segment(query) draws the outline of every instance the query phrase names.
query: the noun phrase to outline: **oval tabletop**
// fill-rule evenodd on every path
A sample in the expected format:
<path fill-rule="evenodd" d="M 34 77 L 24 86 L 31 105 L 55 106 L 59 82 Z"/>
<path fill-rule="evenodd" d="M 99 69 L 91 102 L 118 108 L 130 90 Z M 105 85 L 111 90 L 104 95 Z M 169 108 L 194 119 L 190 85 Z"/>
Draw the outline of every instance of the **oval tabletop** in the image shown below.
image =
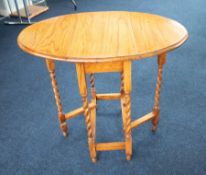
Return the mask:
<path fill-rule="evenodd" d="M 71 62 L 99 62 L 116 61 L 132 59 L 139 59 L 156 55 L 173 50 L 183 44 L 188 37 L 187 30 L 179 23 L 173 20 L 163 17 L 157 15 L 133 12 L 116 11 L 114 12 L 92 12 L 66 15 L 48 19 L 32 25 L 23 30 L 18 37 L 18 43 L 21 49 L 31 54 L 45 58 Z"/>

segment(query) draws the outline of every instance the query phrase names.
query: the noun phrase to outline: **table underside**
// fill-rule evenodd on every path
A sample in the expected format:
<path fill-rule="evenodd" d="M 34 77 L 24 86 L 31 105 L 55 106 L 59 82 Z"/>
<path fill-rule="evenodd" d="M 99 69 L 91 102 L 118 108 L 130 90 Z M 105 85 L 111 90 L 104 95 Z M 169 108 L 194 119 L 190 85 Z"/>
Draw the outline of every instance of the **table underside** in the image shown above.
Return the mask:
<path fill-rule="evenodd" d="M 87 129 L 88 139 L 88 143 L 90 155 L 92 162 L 96 162 L 96 151 L 125 150 L 127 160 L 130 160 L 132 156 L 132 129 L 133 129 L 146 122 L 152 120 L 152 131 L 155 132 L 156 131 L 159 119 L 160 108 L 159 107 L 160 94 L 162 75 L 163 66 L 166 61 L 166 54 L 162 54 L 158 56 L 158 66 L 157 81 L 155 95 L 155 99 L 154 106 L 151 112 L 133 121 L 131 121 L 131 77 L 132 72 L 131 69 L 132 65 L 132 61 L 105 62 L 103 63 L 76 63 L 76 70 L 78 79 L 79 91 L 82 98 L 82 107 L 76 109 L 67 113 L 63 113 L 61 101 L 59 94 L 56 80 L 55 75 L 55 64 L 53 60 L 46 59 L 46 62 L 48 70 L 49 71 L 55 98 L 58 112 L 58 116 L 60 127 L 62 131 L 64 136 L 68 136 L 68 129 L 66 121 L 78 116 L 83 113 L 85 117 L 85 122 Z M 121 102 L 122 117 L 125 140 L 124 142 L 118 142 L 96 143 L 96 106 L 97 100 L 120 100 Z M 99 94 L 96 93 L 95 84 L 94 73 L 105 73 L 107 72 L 119 72 L 121 79 L 120 92 L 117 93 Z M 92 96 L 90 103 L 87 98 L 88 90 L 86 80 L 86 74 L 90 74 L 91 98 Z"/>

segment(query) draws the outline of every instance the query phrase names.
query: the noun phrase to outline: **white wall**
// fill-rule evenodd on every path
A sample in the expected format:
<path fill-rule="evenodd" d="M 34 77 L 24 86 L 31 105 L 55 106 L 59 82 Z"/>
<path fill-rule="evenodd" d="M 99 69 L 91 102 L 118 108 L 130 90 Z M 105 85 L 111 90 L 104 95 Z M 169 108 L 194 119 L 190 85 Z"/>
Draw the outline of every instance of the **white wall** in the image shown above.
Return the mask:
<path fill-rule="evenodd" d="M 8 2 L 6 1 L 9 1 L 11 5 L 12 11 L 16 11 L 15 7 L 14 0 L 0 0 L 0 14 L 4 16 L 8 16 L 10 14 L 9 5 L 8 7 Z M 23 1 L 21 0 L 17 0 L 19 8 L 22 8 L 23 6 Z"/>

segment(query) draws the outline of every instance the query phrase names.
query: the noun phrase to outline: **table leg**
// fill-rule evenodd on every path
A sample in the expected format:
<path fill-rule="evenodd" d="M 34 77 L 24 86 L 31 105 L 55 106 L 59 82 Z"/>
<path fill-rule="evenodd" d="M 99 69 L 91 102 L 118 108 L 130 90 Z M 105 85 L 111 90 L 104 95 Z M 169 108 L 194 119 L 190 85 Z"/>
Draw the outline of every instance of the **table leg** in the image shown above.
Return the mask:
<path fill-rule="evenodd" d="M 94 74 L 92 72 L 90 75 L 90 81 L 91 89 L 91 93 L 92 99 L 96 101 L 96 95 L 95 82 Z"/>
<path fill-rule="evenodd" d="M 123 130 L 125 133 L 125 128 L 124 124 L 125 122 L 125 118 L 123 112 L 124 114 L 124 106 L 123 107 L 122 104 L 122 98 L 124 98 L 124 74 L 123 72 L 120 72 L 120 87 L 121 101 L 122 115 L 123 126 Z M 124 99 L 123 100 L 123 105 L 124 105 Z"/>
<path fill-rule="evenodd" d="M 55 99 L 58 112 L 58 118 L 60 123 L 60 127 L 62 131 L 64 136 L 66 137 L 68 134 L 68 130 L 66 121 L 65 116 L 62 109 L 62 105 L 60 97 L 59 92 L 57 85 L 57 82 L 55 76 L 55 65 L 54 61 L 47 59 L 46 58 L 46 62 L 47 66 L 50 76 L 52 84 L 52 86 L 54 94 Z"/>
<path fill-rule="evenodd" d="M 84 65 L 82 64 L 76 64 L 76 68 L 78 80 L 80 94 L 82 98 L 83 107 L 85 119 L 85 122 L 87 127 L 88 139 L 88 143 L 89 147 L 90 155 L 91 158 L 94 163 L 96 162 L 96 153 L 95 142 L 94 127 L 91 118 L 91 114 L 88 103 L 87 92 L 86 75 L 85 71 L 84 70 Z"/>
<path fill-rule="evenodd" d="M 125 142 L 126 159 L 129 160 L 131 160 L 132 152 L 132 141 L 131 124 L 131 100 L 130 96 L 131 90 L 131 61 L 125 61 L 123 64 L 123 75 L 122 73 L 123 79 L 123 92 L 124 90 L 123 103 L 124 111 L 125 115 L 123 115 L 124 119 L 123 120 L 124 124 Z"/>
<path fill-rule="evenodd" d="M 160 109 L 159 105 L 160 97 L 161 84 L 162 78 L 163 66 L 166 62 L 166 54 L 162 54 L 158 56 L 158 70 L 157 81 L 156 86 L 155 97 L 155 101 L 153 109 L 153 112 L 155 116 L 152 121 L 152 131 L 155 132 L 157 128 L 159 120 L 160 114 Z"/>
<path fill-rule="evenodd" d="M 122 71 L 120 74 L 121 85 L 120 83 L 120 92 L 122 96 L 124 93 L 124 73 Z"/>

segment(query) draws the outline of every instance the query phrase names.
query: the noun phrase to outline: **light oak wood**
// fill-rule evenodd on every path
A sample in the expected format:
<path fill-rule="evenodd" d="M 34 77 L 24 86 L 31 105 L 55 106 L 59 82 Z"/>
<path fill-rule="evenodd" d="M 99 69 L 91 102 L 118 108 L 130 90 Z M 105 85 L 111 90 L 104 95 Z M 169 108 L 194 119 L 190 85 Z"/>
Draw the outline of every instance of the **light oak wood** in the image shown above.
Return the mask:
<path fill-rule="evenodd" d="M 122 116 L 123 130 L 125 133 L 125 115 L 126 115 L 124 107 L 124 96 L 122 96 L 121 99 L 121 106 Z"/>
<path fill-rule="evenodd" d="M 98 101 L 99 100 L 119 100 L 121 98 L 121 94 L 119 93 L 108 93 L 106 94 L 97 94 L 96 96 Z"/>
<path fill-rule="evenodd" d="M 124 73 L 122 72 L 120 72 L 120 87 L 121 101 L 121 107 L 122 115 L 123 129 L 124 133 L 125 131 L 125 117 L 124 102 L 124 98 L 123 100 L 124 96 Z"/>
<path fill-rule="evenodd" d="M 95 78 L 93 73 L 90 74 L 90 79 L 91 93 L 92 99 L 96 105 L 96 93 L 95 82 Z"/>
<path fill-rule="evenodd" d="M 95 147 L 96 139 L 96 107 L 94 108 L 90 108 L 91 114 L 91 121 L 93 134 L 94 144 L 93 146 Z M 95 99 L 92 100 L 94 104 L 95 102 L 96 104 L 96 100 Z M 96 150 L 94 154 L 96 156 Z M 92 161 L 96 162 L 96 160 L 94 160 Z M 96 157 L 94 158 L 96 159 Z"/>
<path fill-rule="evenodd" d="M 131 97 L 130 97 L 132 81 L 131 80 L 132 65 L 131 61 L 124 61 L 123 64 L 124 84 L 124 90 L 123 103 L 124 109 L 123 107 L 124 112 L 123 119 L 124 124 L 125 142 L 125 146 L 126 158 L 127 160 L 131 160 L 132 152 L 132 140 L 131 123 Z"/>
<path fill-rule="evenodd" d="M 96 150 L 99 151 L 105 151 L 120 150 L 125 149 L 125 142 L 111 142 L 109 143 L 97 143 L 96 146 Z"/>
<path fill-rule="evenodd" d="M 58 88 L 57 83 L 55 76 L 55 64 L 53 60 L 46 59 L 46 62 L 47 66 L 50 76 L 53 90 L 55 99 L 58 112 L 58 117 L 60 125 L 60 127 L 62 131 L 64 136 L 66 137 L 68 134 L 68 129 L 65 116 L 62 109 L 62 105 L 60 97 Z"/>
<path fill-rule="evenodd" d="M 120 92 L 122 96 L 124 93 L 124 75 L 122 71 L 120 74 Z"/>
<path fill-rule="evenodd" d="M 85 72 L 88 73 L 95 73 L 93 72 L 97 73 L 112 72 L 121 72 L 123 70 L 123 66 L 122 62 L 107 62 L 105 63 L 89 63 L 85 64 Z"/>
<path fill-rule="evenodd" d="M 152 131 L 156 131 L 159 120 L 160 109 L 159 105 L 163 66 L 166 62 L 166 56 L 168 52 L 178 47 L 185 42 L 188 37 L 187 30 L 179 23 L 170 19 L 155 15 L 142 13 L 130 12 L 90 12 L 88 13 L 72 14 L 53 18 L 37 23 L 23 30 L 18 37 L 18 43 L 21 48 L 27 52 L 40 57 L 46 58 L 46 62 L 50 75 L 59 116 L 60 126 L 65 136 L 67 133 L 67 128 L 66 119 L 71 119 L 82 113 L 84 113 L 87 130 L 89 151 L 92 162 L 96 162 L 96 151 L 121 150 L 125 150 L 126 159 L 130 160 L 132 156 L 132 129 L 150 120 L 152 121 Z M 157 81 L 155 95 L 154 106 L 152 112 L 145 115 L 138 119 L 131 121 L 131 108 L 132 74 L 132 61 L 137 60 L 158 55 L 157 61 L 158 65 Z M 121 99 L 121 104 L 123 128 L 125 140 L 124 142 L 96 143 L 96 104 L 97 100 L 116 100 Z M 82 107 L 74 110 L 66 114 L 63 113 L 61 102 L 55 77 L 55 67 L 54 60 L 73 62 L 76 64 L 76 69 L 80 94 L 82 98 Z M 119 72 L 121 81 L 119 93 L 100 94 L 96 93 L 94 73 L 105 73 L 107 72 Z M 86 74 L 90 74 L 89 80 L 91 88 L 91 102 L 88 101 L 88 92 L 86 78 Z"/>
<path fill-rule="evenodd" d="M 84 111 L 83 107 L 79 107 L 81 108 L 78 108 L 65 114 L 65 118 L 67 119 L 71 119 L 74 118 L 79 115 L 83 113 Z M 93 102 L 89 104 L 89 108 L 92 109 L 96 107 L 96 103 L 93 103 Z"/>
<path fill-rule="evenodd" d="M 153 109 L 153 112 L 155 115 L 154 119 L 152 121 L 152 131 L 154 132 L 156 131 L 159 120 L 160 110 L 159 104 L 160 98 L 160 94 L 161 86 L 162 78 L 163 66 L 166 62 L 166 55 L 165 53 L 160 55 L 159 55 L 157 60 L 158 66 L 158 70 L 157 81 L 156 86 L 155 97 L 155 101 Z"/>
<path fill-rule="evenodd" d="M 149 113 L 131 122 L 131 127 L 132 129 L 137 127 L 142 124 L 154 118 L 155 116 L 156 115 L 152 112 L 150 113 Z"/>
<path fill-rule="evenodd" d="M 90 103 L 95 104 L 95 108 L 90 108 L 91 114 L 91 121 L 93 129 L 93 131 L 94 145 L 96 142 L 96 99 L 97 101 L 96 95 L 95 80 L 93 72 L 91 75 L 90 73 L 90 78 L 91 92 L 92 102 Z M 96 162 L 96 160 L 93 161 Z M 96 156 L 96 153 L 95 154 Z"/>
<path fill-rule="evenodd" d="M 96 161 L 96 154 L 95 143 L 94 126 L 92 125 L 95 119 L 94 118 L 94 110 L 92 113 L 92 117 L 91 115 L 91 111 L 88 104 L 87 93 L 87 92 L 86 73 L 84 68 L 84 64 L 76 64 L 76 69 L 78 80 L 80 94 L 82 98 L 83 107 L 84 111 L 85 121 L 87 127 L 88 139 L 88 143 L 89 147 L 90 155 L 91 158 L 93 163 L 97 162 Z"/>
<path fill-rule="evenodd" d="M 151 14 L 132 12 L 117 11 L 113 12 L 92 12 L 66 15 L 45 20 L 28 27 L 22 31 L 18 37 L 18 43 L 21 48 L 27 52 L 40 57 L 45 57 L 51 59 L 78 63 L 79 62 L 104 62 L 121 61 L 135 59 L 140 59 L 157 55 L 173 50 L 183 44 L 188 37 L 187 30 L 179 23 L 171 19 Z"/>
<path fill-rule="evenodd" d="M 123 85 L 124 93 L 126 94 L 130 94 L 130 93 L 132 89 L 132 79 L 131 81 L 132 76 L 131 78 L 132 65 L 131 61 L 124 61 L 123 64 L 123 72 L 124 78 L 123 82 L 124 81 Z"/>

